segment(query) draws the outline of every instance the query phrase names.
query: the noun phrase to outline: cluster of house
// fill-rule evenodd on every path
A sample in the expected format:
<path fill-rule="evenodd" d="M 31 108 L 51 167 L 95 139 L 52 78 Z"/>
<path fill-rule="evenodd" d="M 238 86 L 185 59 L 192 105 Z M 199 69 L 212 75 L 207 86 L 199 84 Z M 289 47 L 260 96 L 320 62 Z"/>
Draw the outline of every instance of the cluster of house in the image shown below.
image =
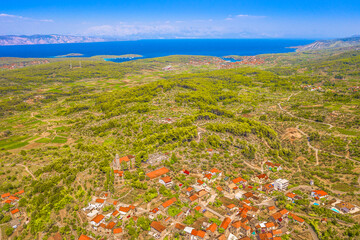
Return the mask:
<path fill-rule="evenodd" d="M 19 209 L 17 208 L 18 202 L 21 196 L 22 195 L 24 194 L 24 190 L 21 190 L 17 192 L 13 194 L 12 194 L 9 192 L 1 195 L 2 203 L 3 204 L 10 204 L 11 206 L 10 211 L 12 218 L 16 218 L 20 217 L 21 214 Z"/>
<path fill-rule="evenodd" d="M 37 60 L 33 61 L 27 62 L 22 62 L 7 64 L 2 64 L 0 65 L 0 69 L 13 69 L 25 67 L 33 65 L 36 65 L 49 63 L 49 61 L 47 60 Z"/>
<path fill-rule="evenodd" d="M 88 222 L 90 223 L 90 227 L 92 231 L 108 235 L 119 236 L 123 234 L 123 230 L 119 221 L 124 218 L 129 218 L 132 216 L 136 221 L 137 217 L 133 216 L 136 211 L 136 207 L 132 205 L 128 205 L 122 204 L 115 200 L 111 199 L 109 193 L 103 193 L 102 196 L 93 198 L 93 199 L 89 205 L 83 209 L 87 217 Z"/>
<path fill-rule="evenodd" d="M 317 91 L 322 92 L 324 91 L 321 86 L 313 87 L 315 86 L 309 85 L 302 85 L 301 87 L 304 89 L 312 91 Z"/>
<path fill-rule="evenodd" d="M 282 235 L 287 232 L 288 223 L 302 225 L 305 221 L 299 216 L 284 209 L 278 209 L 274 206 L 267 206 L 264 210 L 256 206 L 268 199 L 268 195 L 275 191 L 286 191 L 289 185 L 289 180 L 280 178 L 272 182 L 266 173 L 259 174 L 247 180 L 240 176 L 233 179 L 222 177 L 222 171 L 216 168 L 201 173 L 191 175 L 197 177 L 196 181 L 190 186 L 184 187 L 180 184 L 181 190 L 178 198 L 173 197 L 164 201 L 150 211 L 131 205 L 123 204 L 111 199 L 107 194 L 94 199 L 87 207 L 83 209 L 87 216 L 93 231 L 115 236 L 120 236 L 124 233 L 119 220 L 133 218 L 135 222 L 138 216 L 146 214 L 151 221 L 149 234 L 157 240 L 167 235 L 177 233 L 194 240 L 203 239 L 229 239 L 234 240 L 239 239 L 246 240 L 252 238 L 264 240 L 280 240 Z M 171 188 L 176 184 L 169 174 L 170 170 L 164 166 L 153 171 L 146 173 L 148 179 L 166 187 Z M 131 169 L 134 165 L 134 156 L 129 155 L 121 158 L 117 155 L 113 162 L 114 173 L 122 176 L 124 170 Z M 208 218 L 200 225 L 187 226 L 184 221 L 187 216 L 198 212 L 215 216 L 221 223 L 216 222 Z M 231 200 L 231 204 L 224 204 L 218 209 L 209 203 L 215 200 L 218 193 Z M 345 202 L 334 203 L 339 210 L 344 213 L 354 210 L 355 206 Z M 321 190 L 313 190 L 310 194 L 315 202 L 328 197 L 327 193 Z M 170 216 L 167 210 L 177 202 L 188 203 L 188 204 L 175 204 L 183 206 L 175 216 Z M 281 170 L 281 165 L 267 161 L 264 166 L 272 172 Z M 302 198 L 298 195 L 288 191 L 285 195 L 288 201 L 293 202 Z M 183 169 L 179 172 L 186 176 L 190 176 L 190 171 Z M 85 236 L 80 236 L 84 239 L 92 239 Z M 110 204 L 114 207 L 109 208 Z M 220 179 L 226 180 L 220 182 Z M 258 219 L 267 219 L 261 221 Z M 107 211 L 103 211 L 106 207 Z M 256 189 L 261 191 L 254 191 Z"/>

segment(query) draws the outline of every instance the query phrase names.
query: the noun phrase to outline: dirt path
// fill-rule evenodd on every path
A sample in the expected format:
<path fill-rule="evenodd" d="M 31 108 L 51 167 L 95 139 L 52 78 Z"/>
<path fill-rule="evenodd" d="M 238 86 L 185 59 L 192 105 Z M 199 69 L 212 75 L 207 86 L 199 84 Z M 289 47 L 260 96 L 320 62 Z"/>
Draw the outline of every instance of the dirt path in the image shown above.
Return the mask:
<path fill-rule="evenodd" d="M 36 180 L 36 178 L 33 174 L 28 168 L 28 167 L 22 164 L 16 164 L 16 165 L 24 167 L 27 172 L 31 175 L 34 180 Z"/>
<path fill-rule="evenodd" d="M 281 103 L 284 103 L 282 102 L 280 103 L 278 103 L 279 108 L 286 113 L 292 117 L 300 119 L 304 121 L 305 121 L 321 124 L 329 126 L 329 130 L 330 129 L 334 127 L 332 124 L 319 122 L 312 120 L 300 117 L 297 116 L 288 111 L 281 106 Z M 292 98 L 291 97 L 296 95 L 301 92 L 296 92 L 298 93 L 292 94 L 287 98 L 287 102 L 288 101 Z"/>

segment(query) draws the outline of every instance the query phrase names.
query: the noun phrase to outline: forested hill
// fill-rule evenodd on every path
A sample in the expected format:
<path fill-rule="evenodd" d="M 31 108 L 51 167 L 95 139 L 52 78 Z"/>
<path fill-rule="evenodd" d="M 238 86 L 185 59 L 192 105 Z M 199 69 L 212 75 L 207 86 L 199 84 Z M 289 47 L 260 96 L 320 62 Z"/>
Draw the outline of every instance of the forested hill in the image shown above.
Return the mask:
<path fill-rule="evenodd" d="M 300 46 L 296 47 L 298 52 L 299 51 L 318 50 L 325 49 L 340 48 L 357 47 L 355 46 L 360 47 L 360 36 L 353 36 L 353 37 L 337 39 L 329 40 L 320 40 L 310 44 L 304 46 Z"/>
<path fill-rule="evenodd" d="M 206 222 L 217 222 L 219 227 L 230 203 L 239 206 L 242 202 L 223 193 L 233 179 L 241 177 L 250 182 L 248 191 L 267 199 L 278 209 L 286 209 L 302 217 L 307 224 L 299 225 L 290 219 L 287 228 L 297 230 L 288 234 L 283 232 L 283 239 L 309 239 L 309 231 L 313 231 L 321 240 L 358 239 L 360 228 L 358 215 L 338 214 L 327 208 L 333 198 L 359 205 L 360 139 L 360 117 L 359 70 L 360 60 L 358 52 L 349 52 L 328 57 L 324 56 L 321 61 L 295 63 L 297 58 L 306 58 L 308 54 L 295 53 L 271 58 L 279 64 L 285 57 L 296 59 L 283 66 L 269 67 L 265 65 L 250 66 L 229 64 L 213 57 L 185 56 L 173 56 L 122 63 L 91 60 L 69 66 L 68 60 L 46 63 L 40 65 L 0 71 L 0 194 L 14 194 L 24 190 L 18 202 L 5 204 L 1 207 L 0 221 L 4 238 L 17 239 L 48 239 L 56 233 L 67 239 L 79 239 L 82 233 L 96 239 L 104 238 L 104 233 L 95 230 L 90 223 L 93 217 L 88 217 L 84 208 L 106 195 L 107 199 L 102 210 L 105 227 L 114 222 L 117 228 L 122 228 L 123 239 L 154 239 L 149 235 L 151 211 L 167 200 L 175 198 L 180 200 L 157 216 L 156 220 L 168 226 L 168 239 L 182 239 L 180 233 L 171 229 L 166 219 L 172 222 L 180 211 L 189 209 L 190 215 L 175 219 L 182 224 L 198 229 Z M 186 190 L 202 178 L 202 173 L 214 168 L 223 172 L 221 177 L 208 184 L 212 191 L 201 202 L 201 207 L 208 211 L 194 211 L 196 204 L 189 203 Z M 266 193 L 252 179 L 264 172 L 269 176 L 269 183 L 281 178 L 290 180 L 289 188 L 302 199 L 290 202 L 284 192 Z M 159 183 L 159 179 L 151 180 L 145 174 L 164 167 L 170 170 L 167 174 L 175 184 L 167 188 Z M 122 166 L 122 178 L 114 172 L 112 163 L 116 154 L 136 157 L 131 167 Z M 328 200 L 322 200 L 320 206 L 314 206 L 309 190 L 314 188 L 324 190 L 330 195 Z M 122 218 L 111 216 L 119 206 L 136 206 L 136 211 Z M 10 211 L 19 209 L 21 217 L 28 218 L 29 222 L 22 221 L 16 229 L 12 227 L 15 217 Z M 259 218 L 251 218 L 260 223 L 269 219 L 268 210 L 261 207 Z M 279 170 L 265 168 L 265 160 L 282 166 Z M 232 69 L 218 69 L 225 66 L 237 66 Z M 184 169 L 189 170 L 190 176 L 184 174 Z M 115 239 L 110 230 L 109 239 Z M 216 216 L 208 212 L 220 212 Z"/>

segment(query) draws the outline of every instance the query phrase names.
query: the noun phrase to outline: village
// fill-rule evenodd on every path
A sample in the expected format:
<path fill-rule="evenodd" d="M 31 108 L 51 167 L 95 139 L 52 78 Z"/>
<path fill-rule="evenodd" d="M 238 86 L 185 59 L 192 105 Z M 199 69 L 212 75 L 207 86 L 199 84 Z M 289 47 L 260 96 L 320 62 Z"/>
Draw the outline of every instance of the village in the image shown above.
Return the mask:
<path fill-rule="evenodd" d="M 359 211 L 358 207 L 348 202 L 344 202 L 316 187 L 311 180 L 307 186 L 297 186 L 289 189 L 291 180 L 282 178 L 270 180 L 269 175 L 282 170 L 281 164 L 265 161 L 263 167 L 263 173 L 252 176 L 247 180 L 241 176 L 231 179 L 223 174 L 221 169 L 215 168 L 200 172 L 196 169 L 183 169 L 179 172 L 172 172 L 169 168 L 164 166 L 146 173 L 145 181 L 156 186 L 158 193 L 162 191 L 177 192 L 170 197 L 166 196 L 153 198 L 149 203 L 139 205 L 122 202 L 121 198 L 113 200 L 111 192 L 102 191 L 98 196 L 93 196 L 89 204 L 78 211 L 87 221 L 86 228 L 89 234 L 79 236 L 80 240 L 95 239 L 95 236 L 102 236 L 108 239 L 123 239 L 129 236 L 129 231 L 126 227 L 130 222 L 135 223 L 141 219 L 146 219 L 150 225 L 147 231 L 148 239 L 211 239 L 248 240 L 252 239 L 267 240 L 280 240 L 282 235 L 289 234 L 295 231 L 309 232 L 314 239 L 319 239 L 304 219 L 304 214 L 293 212 L 285 208 L 279 208 L 277 203 L 281 194 L 287 203 L 293 203 L 300 200 L 306 195 L 312 205 L 330 209 L 337 214 L 353 214 Z M 19 201 L 24 192 L 22 190 L 13 194 L 7 193 L 1 195 L 2 203 L 9 206 L 12 220 L 11 225 L 15 228 L 26 223 L 30 220 L 26 217 L 25 210 L 19 210 Z M 126 171 L 133 171 L 136 157 L 131 155 L 121 157 L 117 154 L 111 164 L 115 178 L 115 183 L 118 187 L 127 183 L 124 177 Z M 186 186 L 176 179 L 194 179 L 192 185 Z M 60 234 L 56 233 L 51 239 L 61 239 Z"/>

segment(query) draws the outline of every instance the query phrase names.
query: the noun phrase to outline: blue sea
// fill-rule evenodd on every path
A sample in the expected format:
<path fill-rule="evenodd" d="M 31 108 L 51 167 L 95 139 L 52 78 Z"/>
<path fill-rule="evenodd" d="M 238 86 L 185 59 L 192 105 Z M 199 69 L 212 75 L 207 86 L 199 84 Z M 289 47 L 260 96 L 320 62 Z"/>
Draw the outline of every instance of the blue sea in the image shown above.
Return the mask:
<path fill-rule="evenodd" d="M 270 53 L 283 53 L 296 51 L 290 47 L 309 44 L 315 40 L 293 39 L 173 39 L 171 40 L 148 40 L 126 41 L 91 43 L 52 44 L 38 45 L 0 46 L 0 57 L 42 58 L 54 57 L 71 53 L 80 53 L 85 57 L 89 57 L 97 55 L 112 55 L 135 54 L 141 55 L 145 58 L 149 58 L 173 55 L 201 55 L 222 57 L 228 55 L 239 55 L 246 56 Z M 117 59 L 118 63 L 130 59 Z"/>

